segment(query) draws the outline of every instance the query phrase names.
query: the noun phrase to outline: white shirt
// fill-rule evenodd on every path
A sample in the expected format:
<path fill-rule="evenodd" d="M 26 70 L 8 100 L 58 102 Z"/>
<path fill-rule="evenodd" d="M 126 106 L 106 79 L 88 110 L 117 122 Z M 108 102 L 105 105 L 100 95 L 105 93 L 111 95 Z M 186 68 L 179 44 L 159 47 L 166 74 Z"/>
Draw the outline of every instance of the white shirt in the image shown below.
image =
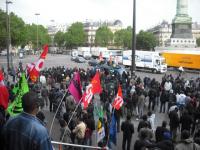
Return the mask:
<path fill-rule="evenodd" d="M 46 80 L 45 76 L 41 75 L 40 77 L 40 81 L 42 84 L 46 84 Z"/>
<path fill-rule="evenodd" d="M 172 85 L 171 82 L 167 81 L 166 81 L 164 85 L 165 92 L 166 91 L 170 91 L 172 89 Z"/>

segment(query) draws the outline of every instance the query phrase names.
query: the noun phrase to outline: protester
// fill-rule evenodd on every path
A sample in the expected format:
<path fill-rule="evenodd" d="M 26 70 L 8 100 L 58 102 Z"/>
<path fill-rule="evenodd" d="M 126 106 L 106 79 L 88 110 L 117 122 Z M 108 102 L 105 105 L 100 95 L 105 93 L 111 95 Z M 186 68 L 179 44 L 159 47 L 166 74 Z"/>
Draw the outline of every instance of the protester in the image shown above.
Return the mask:
<path fill-rule="evenodd" d="M 30 149 L 45 150 L 53 150 L 48 132 L 43 123 L 36 118 L 36 115 L 39 109 L 37 94 L 33 92 L 27 92 L 22 98 L 22 102 L 23 112 L 18 116 L 10 119 L 6 124 L 3 129 L 3 130 L 1 138 L 3 144 L 1 147 L 2 150 L 26 150 Z"/>
<path fill-rule="evenodd" d="M 122 121 L 121 129 L 123 133 L 123 137 L 122 148 L 124 150 L 130 150 L 131 141 L 132 137 L 132 135 L 134 132 L 134 126 L 131 122 L 131 118 L 128 114 L 127 119 L 127 120 L 123 122 Z"/>

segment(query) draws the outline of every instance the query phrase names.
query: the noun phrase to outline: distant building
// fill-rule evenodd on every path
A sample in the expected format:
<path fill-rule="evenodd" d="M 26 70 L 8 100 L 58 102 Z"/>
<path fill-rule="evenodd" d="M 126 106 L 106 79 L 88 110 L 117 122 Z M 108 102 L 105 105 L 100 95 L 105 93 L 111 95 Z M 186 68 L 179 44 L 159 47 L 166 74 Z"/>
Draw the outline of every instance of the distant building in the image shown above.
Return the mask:
<path fill-rule="evenodd" d="M 163 22 L 147 30 L 148 32 L 152 32 L 155 36 L 157 39 L 159 43 L 159 46 L 164 47 L 162 46 L 167 46 L 167 44 L 170 39 L 172 32 L 172 25 L 167 22 L 168 21 L 163 21 Z M 192 33 L 193 37 L 197 39 L 198 38 L 200 38 L 200 24 L 196 22 L 195 22 L 193 23 L 192 24 Z"/>
<path fill-rule="evenodd" d="M 91 21 L 85 20 L 87 21 L 83 23 L 84 27 L 84 30 L 86 34 L 87 38 L 87 45 L 93 45 L 95 44 L 95 40 L 96 32 L 97 31 L 99 27 L 103 26 L 107 26 L 112 32 L 112 33 L 116 33 L 115 32 L 122 29 L 123 25 L 121 21 L 120 20 L 108 21 Z"/>

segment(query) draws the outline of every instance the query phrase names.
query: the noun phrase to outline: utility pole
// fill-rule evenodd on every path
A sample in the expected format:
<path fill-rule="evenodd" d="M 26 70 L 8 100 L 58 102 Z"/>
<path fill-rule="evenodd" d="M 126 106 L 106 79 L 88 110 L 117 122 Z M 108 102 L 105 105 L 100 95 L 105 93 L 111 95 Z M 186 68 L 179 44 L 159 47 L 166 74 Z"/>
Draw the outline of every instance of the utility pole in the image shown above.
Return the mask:
<path fill-rule="evenodd" d="M 9 61 L 10 55 L 10 51 L 11 43 L 10 28 L 10 17 L 8 7 L 9 4 L 13 4 L 11 3 L 13 2 L 6 0 L 6 23 L 7 37 L 7 71 L 9 74 L 10 64 L 10 59 Z"/>
<path fill-rule="evenodd" d="M 132 37 L 132 60 L 131 73 L 131 77 L 132 79 L 134 75 L 135 76 L 136 67 L 135 64 L 135 57 L 136 43 L 136 33 L 135 35 L 136 27 L 136 0 L 133 0 L 133 22 Z"/>
<path fill-rule="evenodd" d="M 36 40 L 37 43 L 37 47 L 36 45 L 38 51 L 38 17 L 40 14 L 39 13 L 35 13 L 35 14 L 37 18 L 37 38 L 36 36 L 37 42 Z"/>

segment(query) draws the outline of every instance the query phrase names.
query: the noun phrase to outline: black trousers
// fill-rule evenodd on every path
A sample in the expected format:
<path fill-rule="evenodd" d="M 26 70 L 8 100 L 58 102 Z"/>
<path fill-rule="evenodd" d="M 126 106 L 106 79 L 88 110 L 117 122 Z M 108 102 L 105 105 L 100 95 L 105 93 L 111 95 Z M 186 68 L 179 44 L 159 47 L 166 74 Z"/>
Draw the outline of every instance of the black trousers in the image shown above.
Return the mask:
<path fill-rule="evenodd" d="M 122 149 L 123 150 L 130 150 L 131 141 L 132 137 L 124 136 L 123 136 Z"/>

